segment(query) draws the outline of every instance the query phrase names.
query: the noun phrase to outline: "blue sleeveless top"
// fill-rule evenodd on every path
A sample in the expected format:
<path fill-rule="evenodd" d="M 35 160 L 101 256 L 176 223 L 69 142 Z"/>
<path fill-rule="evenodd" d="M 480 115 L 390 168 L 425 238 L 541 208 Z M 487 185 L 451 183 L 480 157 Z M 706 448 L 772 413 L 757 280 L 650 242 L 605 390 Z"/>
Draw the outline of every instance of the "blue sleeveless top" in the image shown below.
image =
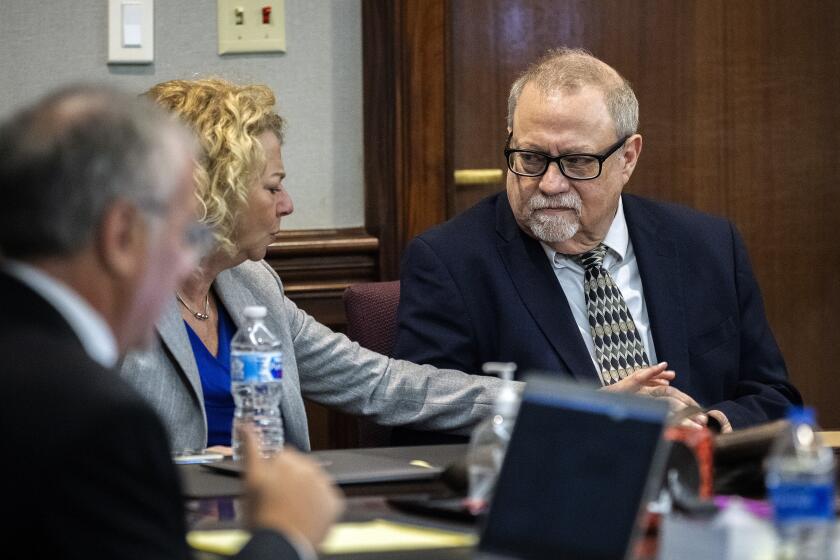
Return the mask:
<path fill-rule="evenodd" d="M 218 356 L 213 356 L 190 326 L 185 322 L 190 341 L 200 376 L 208 427 L 208 447 L 216 445 L 230 446 L 232 423 L 234 411 L 234 402 L 231 392 L 230 365 L 230 352 L 231 342 L 237 328 L 224 307 L 220 302 L 217 306 L 218 314 Z"/>

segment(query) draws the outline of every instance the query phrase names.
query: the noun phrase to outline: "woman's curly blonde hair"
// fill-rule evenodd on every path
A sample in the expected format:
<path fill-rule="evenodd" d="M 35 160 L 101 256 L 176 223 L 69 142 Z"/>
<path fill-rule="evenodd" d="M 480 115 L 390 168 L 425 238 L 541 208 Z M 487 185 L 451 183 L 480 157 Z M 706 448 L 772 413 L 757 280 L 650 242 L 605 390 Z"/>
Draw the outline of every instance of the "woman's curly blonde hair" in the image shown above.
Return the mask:
<path fill-rule="evenodd" d="M 274 112 L 275 96 L 267 86 L 254 84 L 238 85 L 219 78 L 190 80 L 172 80 L 155 85 L 144 94 L 150 99 L 174 113 L 196 133 L 202 149 L 202 154 L 195 171 L 196 194 L 201 206 L 200 220 L 212 227 L 219 247 L 232 255 L 237 250 L 234 233 L 239 215 L 246 207 L 249 190 L 255 178 L 262 174 L 265 163 L 265 154 L 256 137 L 267 131 L 273 132 L 282 145 L 285 121 Z"/>

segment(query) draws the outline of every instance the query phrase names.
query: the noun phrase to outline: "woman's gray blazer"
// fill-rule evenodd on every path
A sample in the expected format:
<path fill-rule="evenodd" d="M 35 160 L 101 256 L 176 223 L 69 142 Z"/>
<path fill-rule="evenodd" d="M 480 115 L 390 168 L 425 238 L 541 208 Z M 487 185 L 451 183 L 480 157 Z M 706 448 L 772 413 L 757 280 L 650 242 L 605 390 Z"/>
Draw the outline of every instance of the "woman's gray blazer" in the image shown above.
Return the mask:
<path fill-rule="evenodd" d="M 284 295 L 281 280 L 265 261 L 244 263 L 219 275 L 214 284 L 216 293 L 236 324 L 241 325 L 243 308 L 250 305 L 264 305 L 268 308 L 267 325 L 280 339 L 283 353 L 283 383 L 282 412 L 284 418 L 286 442 L 302 450 L 309 450 L 309 436 L 302 395 L 316 402 L 356 415 L 362 415 L 384 425 L 410 425 L 419 429 L 467 432 L 470 427 L 489 414 L 500 384 L 499 380 L 390 359 L 361 347 L 342 334 L 333 332 L 300 309 Z M 122 363 L 120 373 L 148 399 L 165 422 L 174 451 L 203 449 L 207 442 L 207 425 L 200 379 L 188 336 L 174 296 L 157 325 L 158 336 L 151 350 L 130 353 Z"/>

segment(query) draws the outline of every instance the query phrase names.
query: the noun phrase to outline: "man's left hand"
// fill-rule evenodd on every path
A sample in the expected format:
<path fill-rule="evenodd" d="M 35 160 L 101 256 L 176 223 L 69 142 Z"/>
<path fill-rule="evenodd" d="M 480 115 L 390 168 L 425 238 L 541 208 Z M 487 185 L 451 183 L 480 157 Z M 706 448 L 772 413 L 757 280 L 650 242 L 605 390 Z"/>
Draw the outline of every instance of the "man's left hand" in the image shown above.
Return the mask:
<path fill-rule="evenodd" d="M 730 422 L 724 413 L 718 410 L 708 410 L 708 415 L 716 421 L 720 426 L 720 434 L 728 433 L 733 431 L 733 429 Z"/>
<path fill-rule="evenodd" d="M 668 385 L 659 387 L 647 387 L 641 390 L 640 393 L 658 399 L 665 399 L 668 403 L 672 414 L 677 414 L 688 408 L 695 408 L 701 410 L 701 412 L 688 417 L 682 420 L 682 424 L 689 427 L 698 428 L 706 427 L 709 418 L 702 412 L 702 408 L 694 399 L 687 394 L 672 386 Z"/>

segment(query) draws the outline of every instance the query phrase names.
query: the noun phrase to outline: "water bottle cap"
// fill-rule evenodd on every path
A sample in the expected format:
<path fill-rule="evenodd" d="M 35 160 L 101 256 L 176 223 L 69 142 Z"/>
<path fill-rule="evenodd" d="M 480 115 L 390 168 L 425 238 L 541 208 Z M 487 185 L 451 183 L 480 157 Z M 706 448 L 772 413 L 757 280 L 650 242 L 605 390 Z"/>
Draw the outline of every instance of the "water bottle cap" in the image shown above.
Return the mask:
<path fill-rule="evenodd" d="M 816 421 L 815 408 L 806 406 L 804 407 L 799 407 L 795 406 L 789 408 L 787 414 L 788 420 L 793 424 L 805 424 L 814 425 Z"/>
<path fill-rule="evenodd" d="M 517 365 L 516 363 L 510 362 L 485 362 L 482 366 L 483 373 L 498 375 L 501 379 L 512 382 Z"/>
<path fill-rule="evenodd" d="M 266 317 L 267 313 L 266 307 L 262 306 L 246 306 L 243 312 L 244 316 L 248 319 L 260 319 Z"/>

